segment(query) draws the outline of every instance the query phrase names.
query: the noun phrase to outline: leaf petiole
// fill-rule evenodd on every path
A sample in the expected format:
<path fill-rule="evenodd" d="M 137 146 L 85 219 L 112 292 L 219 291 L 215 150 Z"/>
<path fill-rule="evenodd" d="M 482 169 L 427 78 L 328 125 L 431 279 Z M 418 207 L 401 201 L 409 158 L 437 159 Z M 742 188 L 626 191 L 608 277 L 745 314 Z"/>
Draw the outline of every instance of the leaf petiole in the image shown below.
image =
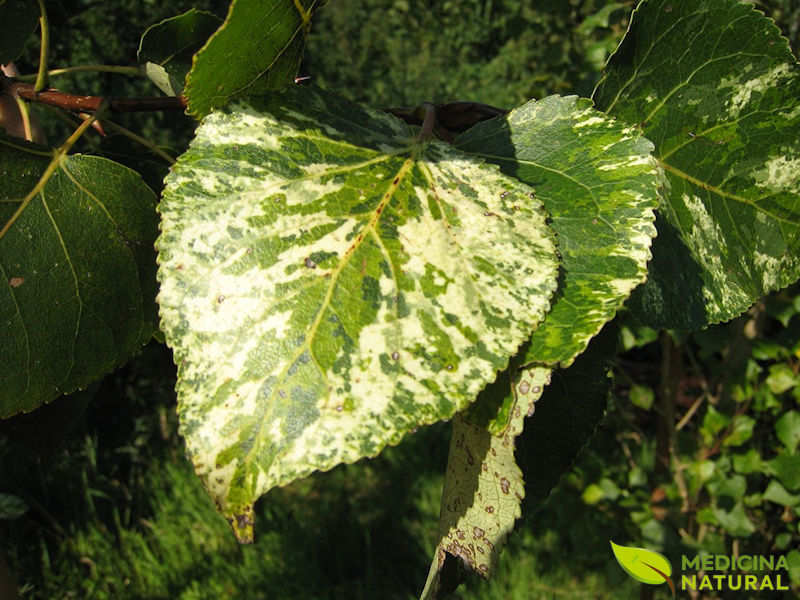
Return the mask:
<path fill-rule="evenodd" d="M 38 0 L 41 14 L 40 19 L 41 40 L 40 57 L 38 71 L 34 86 L 34 90 L 38 92 L 44 89 L 47 85 L 48 76 L 47 65 L 47 58 L 49 50 L 49 22 L 44 2 L 44 0 Z"/>
<path fill-rule="evenodd" d="M 92 64 L 88 65 L 81 65 L 54 69 L 47 71 L 47 76 L 51 77 L 64 75 L 81 72 L 103 72 L 134 76 L 144 76 L 143 72 L 139 67 L 133 66 L 107 65 L 99 65 Z M 39 75 L 23 75 L 15 78 L 19 81 L 28 82 L 35 81 Z"/>

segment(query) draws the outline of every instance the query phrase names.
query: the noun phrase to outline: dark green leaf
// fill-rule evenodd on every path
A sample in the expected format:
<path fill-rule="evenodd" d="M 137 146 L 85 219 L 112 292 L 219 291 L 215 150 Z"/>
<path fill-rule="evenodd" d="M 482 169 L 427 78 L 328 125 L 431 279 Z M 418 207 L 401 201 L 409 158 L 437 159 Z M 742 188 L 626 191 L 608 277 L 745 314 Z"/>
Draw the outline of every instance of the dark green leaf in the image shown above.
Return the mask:
<path fill-rule="evenodd" d="M 152 247 L 156 234 L 155 196 L 135 172 L 103 158 L 76 155 L 61 158 L 57 170 L 0 241 L 0 323 L 4 332 L 0 339 L 0 417 L 26 412 L 60 395 L 83 387 L 123 363 L 150 338 L 156 328 L 154 251 Z M 0 176 L 5 184 L 0 189 L 0 223 L 5 224 L 52 159 L 51 152 L 34 146 L 0 137 Z"/>
<path fill-rule="evenodd" d="M 551 384 L 546 388 L 542 398 L 536 402 L 535 413 L 518 439 L 516 456 L 525 478 L 525 504 L 531 509 L 538 508 L 562 476 L 571 466 L 579 452 L 589 441 L 605 411 L 611 380 L 607 375 L 608 359 L 614 355 L 617 332 L 610 326 L 592 341 L 585 352 L 578 357 L 568 369 L 558 370 L 553 373 Z"/>
<path fill-rule="evenodd" d="M 646 0 L 635 10 L 628 33 L 610 61 L 608 69 L 593 96 L 599 108 L 638 126 L 656 145 L 656 155 L 669 180 L 669 194 L 657 221 L 659 233 L 654 244 L 647 283 L 631 299 L 640 319 L 653 327 L 694 329 L 737 316 L 765 293 L 788 285 L 800 276 L 800 75 L 796 60 L 774 23 L 748 5 L 731 0 Z"/>
<path fill-rule="evenodd" d="M 36 27 L 40 14 L 37 3 L 33 0 L 0 0 L 0 23 L 4 24 L 2 34 L 0 38 L 0 64 L 5 64 L 16 60 L 20 55 L 28 38 Z"/>
<path fill-rule="evenodd" d="M 197 117 L 205 116 L 216 107 L 224 106 L 231 98 L 245 94 L 257 94 L 284 87 L 292 83 L 297 73 L 312 15 L 319 0 L 232 0 L 225 22 L 202 49 L 196 54 L 192 68 L 187 77 L 185 93 L 189 112 Z"/>
<path fill-rule="evenodd" d="M 28 508 L 27 504 L 21 499 L 15 495 L 4 493 L 0 493 L 0 520 L 8 520 L 18 518 L 27 512 Z"/>
<path fill-rule="evenodd" d="M 186 76 L 192 66 L 192 60 L 194 55 L 220 26 L 222 21 L 213 14 L 198 10 L 193 8 L 182 14 L 162 21 L 149 27 L 142 36 L 137 54 L 138 62 L 143 65 L 149 78 L 167 95 L 180 95 L 183 90 Z"/>

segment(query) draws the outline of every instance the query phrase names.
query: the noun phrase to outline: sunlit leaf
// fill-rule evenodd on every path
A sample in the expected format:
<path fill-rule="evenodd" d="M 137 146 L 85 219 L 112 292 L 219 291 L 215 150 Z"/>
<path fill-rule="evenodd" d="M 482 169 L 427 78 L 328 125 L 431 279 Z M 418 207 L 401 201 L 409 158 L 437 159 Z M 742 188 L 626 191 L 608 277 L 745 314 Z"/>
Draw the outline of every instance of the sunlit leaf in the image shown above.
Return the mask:
<path fill-rule="evenodd" d="M 154 246 L 156 231 L 155 195 L 135 172 L 104 158 L 74 155 L 61 158 L 57 171 L 0 240 L 0 364 L 0 417 L 27 412 L 60 395 L 82 388 L 123 363 L 149 339 L 156 328 Z M 49 150 L 0 137 L 0 224 L 4 225 L 19 206 L 20 200 L 31 190 L 53 157 Z"/>
<path fill-rule="evenodd" d="M 420 143 L 407 125 L 389 115 L 361 108 L 312 88 L 293 88 L 217 112 L 204 119 L 190 148 L 172 169 L 161 205 L 162 234 L 158 241 L 161 321 L 179 369 L 178 393 L 181 427 L 198 473 L 242 540 L 252 537 L 252 504 L 263 492 L 319 469 L 373 455 L 418 425 L 448 418 L 471 403 L 487 382 L 492 381 L 547 311 L 556 284 L 557 264 L 554 239 L 530 187 L 500 173 L 497 168 L 440 142 Z"/>
<path fill-rule="evenodd" d="M 189 113 L 201 118 L 217 107 L 223 106 L 234 97 L 261 93 L 289 85 L 297 74 L 313 12 L 319 0 L 233 0 L 224 23 L 203 48 L 196 54 L 192 68 L 187 77 L 186 92 Z"/>
<path fill-rule="evenodd" d="M 647 0 L 636 9 L 627 35 L 609 63 L 608 69 L 593 95 L 598 107 L 639 127 L 656 145 L 656 156 L 669 177 L 669 199 L 661 206 L 648 281 L 631 299 L 640 319 L 655 327 L 692 329 L 733 318 L 766 293 L 785 286 L 800 277 L 800 112 L 800 73 L 795 57 L 774 23 L 745 3 L 728 0 Z"/>
<path fill-rule="evenodd" d="M 633 130 L 593 109 L 589 100 L 572 97 L 553 97 L 532 101 L 512 111 L 505 117 L 478 124 L 456 140 L 457 147 L 498 164 L 504 172 L 532 186 L 550 214 L 552 227 L 557 232 L 563 275 L 554 304 L 543 325 L 537 329 L 526 352 L 525 362 L 568 365 L 616 312 L 634 288 L 644 280 L 651 242 L 655 234 L 653 210 L 658 206 L 661 174 L 651 155 L 653 145 Z"/>

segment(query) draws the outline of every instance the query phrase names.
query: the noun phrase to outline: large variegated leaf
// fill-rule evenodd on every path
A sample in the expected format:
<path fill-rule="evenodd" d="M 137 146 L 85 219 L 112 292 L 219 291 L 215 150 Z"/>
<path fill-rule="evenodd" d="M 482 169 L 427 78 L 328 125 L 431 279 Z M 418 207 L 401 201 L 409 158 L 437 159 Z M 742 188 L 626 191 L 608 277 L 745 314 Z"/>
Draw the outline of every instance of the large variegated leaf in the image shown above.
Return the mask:
<path fill-rule="evenodd" d="M 787 285 L 800 276 L 800 70 L 787 44 L 773 23 L 749 5 L 730 0 L 647 0 L 636 9 L 627 35 L 609 63 L 608 69 L 593 96 L 599 108 L 637 125 L 656 145 L 656 156 L 669 178 L 669 197 L 660 209 L 659 230 L 647 283 L 632 299 L 641 319 L 656 327 L 695 328 L 735 317 L 763 294 Z"/>
<path fill-rule="evenodd" d="M 203 121 L 191 146 L 170 173 L 161 206 L 162 234 L 158 241 L 161 322 L 179 368 L 179 414 L 188 449 L 209 490 L 241 539 L 252 537 L 252 503 L 267 490 L 319 469 L 373 455 L 418 425 L 448 418 L 471 402 L 543 318 L 556 285 L 557 263 L 554 240 L 532 189 L 487 164 L 439 142 L 419 143 L 408 126 L 391 116 L 361 108 L 313 89 L 303 87 L 212 114 Z"/>
<path fill-rule="evenodd" d="M 154 242 L 156 235 L 155 195 L 135 172 L 104 158 L 78 155 L 54 157 L 50 150 L 0 136 L 0 228 L 7 224 L 53 159 L 58 161 L 56 171 L 0 239 L 0 418 L 33 410 L 41 404 L 85 386 L 122 364 L 150 338 L 156 328 Z"/>
<path fill-rule="evenodd" d="M 503 171 L 534 187 L 551 217 L 551 225 L 557 234 L 563 270 L 563 279 L 544 324 L 536 331 L 526 352 L 525 362 L 552 365 L 567 365 L 585 348 L 589 341 L 616 312 L 631 292 L 646 277 L 651 241 L 655 234 L 653 210 L 658 206 L 661 174 L 651 155 L 653 145 L 636 131 L 593 109 L 588 99 L 552 96 L 539 101 L 532 101 L 512 111 L 506 117 L 480 123 L 456 139 L 456 147 L 499 165 Z"/>
<path fill-rule="evenodd" d="M 237 96 L 262 93 L 271 89 L 279 89 L 290 84 L 297 73 L 313 13 L 319 3 L 318 0 L 232 0 L 224 23 L 195 56 L 192 67 L 187 76 L 185 93 L 189 112 L 199 118 Z"/>

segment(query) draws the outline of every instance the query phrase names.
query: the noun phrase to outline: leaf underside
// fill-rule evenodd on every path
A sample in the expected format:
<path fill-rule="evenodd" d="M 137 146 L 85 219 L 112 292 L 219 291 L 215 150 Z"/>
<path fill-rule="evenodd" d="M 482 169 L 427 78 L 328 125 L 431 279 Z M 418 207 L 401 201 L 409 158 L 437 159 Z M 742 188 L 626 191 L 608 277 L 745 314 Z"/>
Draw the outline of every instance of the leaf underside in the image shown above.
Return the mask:
<path fill-rule="evenodd" d="M 515 439 L 522 431 L 525 418 L 534 414 L 534 404 L 550 381 L 551 368 L 537 367 L 518 372 L 513 385 L 514 402 L 510 410 L 511 414 L 507 429 L 495 435 L 484 426 L 471 423 L 463 414 L 456 415 L 453 421 L 453 428 L 444 487 L 442 495 L 439 529 L 440 539 L 421 599 L 435 598 L 438 591 L 441 572 L 449 555 L 456 557 L 472 570 L 485 577 L 489 576 L 498 559 L 499 551 L 520 515 L 524 489 L 522 473 L 515 462 Z"/>
<path fill-rule="evenodd" d="M 137 61 L 144 66 L 146 74 L 161 91 L 168 95 L 180 95 L 183 91 L 186 76 L 192 66 L 193 56 L 206 42 L 220 26 L 222 21 L 213 14 L 193 8 L 182 14 L 164 20 L 149 27 L 142 35 L 137 54 Z"/>
<path fill-rule="evenodd" d="M 90 156 L 74 155 L 62 158 L 57 170 L 0 241 L 0 366 L 0 418 L 30 411 L 62 394 L 82 388 L 123 363 L 151 337 L 156 327 L 154 249 L 156 229 L 155 195 L 135 172 L 109 160 Z M 5 224 L 52 159 L 51 151 L 0 136 L 0 175 L 4 183 L 0 196 L 0 223 Z"/>
<path fill-rule="evenodd" d="M 233 0 L 224 23 L 195 56 L 191 70 L 187 76 L 185 94 L 187 98 L 189 113 L 199 118 L 205 116 L 215 108 L 223 106 L 234 97 L 259 94 L 282 88 L 292 83 L 297 74 L 313 12 L 319 3 L 315 0 Z"/>
<path fill-rule="evenodd" d="M 800 277 L 800 119 L 800 71 L 788 45 L 773 22 L 747 4 L 726 0 L 647 0 L 636 9 L 626 37 L 610 61 L 606 72 L 593 96 L 599 108 L 639 126 L 656 145 L 656 155 L 668 178 L 669 196 L 660 209 L 657 238 L 647 283 L 633 295 L 632 305 L 641 321 L 658 328 L 694 329 L 735 317 L 766 293 L 783 287 Z"/>
<path fill-rule="evenodd" d="M 545 315 L 556 284 L 558 263 L 553 236 L 531 188 L 440 142 L 418 143 L 406 124 L 386 114 L 360 108 L 330 94 L 303 87 L 237 105 L 205 118 L 192 145 L 169 174 L 161 206 L 162 234 L 158 241 L 162 326 L 179 368 L 178 392 L 181 427 L 197 471 L 241 540 L 252 538 L 252 504 L 262 493 L 319 469 L 373 455 L 419 425 L 445 419 L 467 406 L 497 373 Z"/>

